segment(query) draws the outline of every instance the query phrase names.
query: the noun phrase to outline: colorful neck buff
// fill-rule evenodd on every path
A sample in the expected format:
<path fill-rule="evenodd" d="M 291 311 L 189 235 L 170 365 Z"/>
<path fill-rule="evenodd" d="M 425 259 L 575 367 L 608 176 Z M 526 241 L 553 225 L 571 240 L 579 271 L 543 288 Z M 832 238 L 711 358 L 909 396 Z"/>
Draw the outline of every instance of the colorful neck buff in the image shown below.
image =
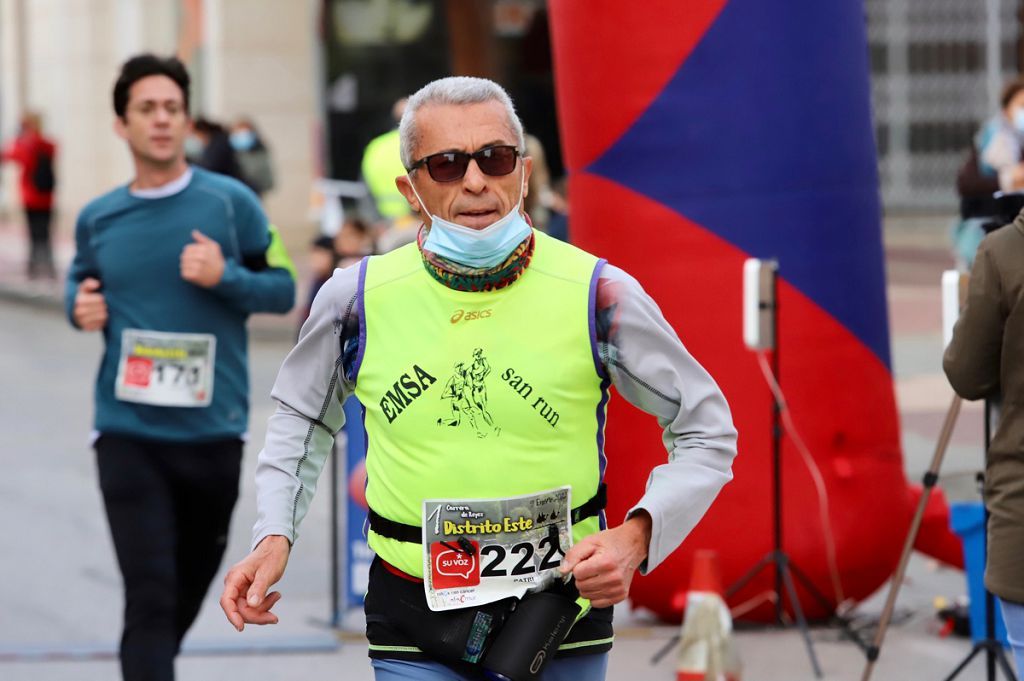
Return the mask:
<path fill-rule="evenodd" d="M 529 264 L 533 254 L 534 242 L 532 232 L 519 244 L 503 262 L 492 268 L 475 268 L 458 263 L 425 249 L 424 245 L 430 230 L 426 225 L 422 225 L 417 236 L 417 242 L 423 258 L 424 267 L 431 276 L 444 285 L 455 290 L 479 292 L 501 289 L 511 284 L 518 279 Z"/>

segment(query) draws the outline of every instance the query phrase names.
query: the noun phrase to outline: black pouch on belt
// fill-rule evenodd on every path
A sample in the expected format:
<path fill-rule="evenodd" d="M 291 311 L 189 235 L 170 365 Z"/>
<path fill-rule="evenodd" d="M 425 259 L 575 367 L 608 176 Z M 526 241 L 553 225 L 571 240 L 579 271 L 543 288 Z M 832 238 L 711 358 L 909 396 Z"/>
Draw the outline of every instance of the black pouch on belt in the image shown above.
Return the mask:
<path fill-rule="evenodd" d="M 579 593 L 573 581 L 566 584 L 559 582 L 543 592 L 529 593 L 522 599 L 507 620 L 488 650 L 481 663 L 487 677 L 499 681 L 532 681 L 539 678 L 548 661 L 552 659 L 582 610 L 577 600 Z"/>
<path fill-rule="evenodd" d="M 371 588 L 367 593 L 366 608 L 368 625 L 377 620 L 397 629 L 418 648 L 437 661 L 455 664 L 477 664 L 494 635 L 503 626 L 508 616 L 516 607 L 516 599 L 510 598 L 477 607 L 435 612 L 428 608 L 422 585 L 390 574 L 377 559 L 371 569 Z"/>

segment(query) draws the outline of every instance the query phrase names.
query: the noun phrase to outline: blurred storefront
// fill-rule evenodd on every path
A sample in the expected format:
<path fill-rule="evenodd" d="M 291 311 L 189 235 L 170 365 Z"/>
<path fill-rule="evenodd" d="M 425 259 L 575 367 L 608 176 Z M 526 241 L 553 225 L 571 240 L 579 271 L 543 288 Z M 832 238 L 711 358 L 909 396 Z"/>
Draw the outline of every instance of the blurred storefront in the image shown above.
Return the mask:
<path fill-rule="evenodd" d="M 266 202 L 271 218 L 285 227 L 309 225 L 310 190 L 317 175 L 356 181 L 363 149 L 369 140 L 395 125 L 390 113 L 394 102 L 431 80 L 451 74 L 487 76 L 502 83 L 514 98 L 527 129 L 542 141 L 554 178 L 563 174 L 556 118 L 546 0 L 73 0 L 0 0 L 0 140 L 15 134 L 20 113 L 28 108 L 42 112 L 48 132 L 58 141 L 59 202 L 64 229 L 87 200 L 129 179 L 130 163 L 123 144 L 111 131 L 110 91 L 120 63 L 130 55 L 144 51 L 181 56 L 192 72 L 192 111 L 225 123 L 240 115 L 252 116 L 272 149 L 279 183 Z M 4 167 L 0 204 L 12 205 L 15 168 Z"/>
<path fill-rule="evenodd" d="M 1012 0 L 864 0 L 869 33 L 873 96 L 883 202 L 887 209 L 935 209 L 953 212 L 958 204 L 955 186 L 957 171 L 980 124 L 997 112 L 1002 85 L 1019 74 L 1021 63 L 1020 1 Z"/>
<path fill-rule="evenodd" d="M 556 120 L 553 73 L 545 0 L 324 0 L 323 12 L 325 92 L 324 97 L 329 173 L 337 179 L 357 179 L 362 151 L 370 140 L 395 125 L 391 113 L 394 102 L 433 79 L 449 75 L 469 75 L 493 78 L 508 89 L 529 132 L 538 137 L 544 146 L 554 178 L 563 173 Z"/>
<path fill-rule="evenodd" d="M 60 145 L 57 160 L 59 221 L 66 230 L 81 207 L 91 198 L 129 180 L 132 167 L 124 143 L 114 135 L 111 91 L 120 65 L 127 57 L 142 52 L 180 55 L 192 72 L 192 111 L 226 123 L 241 115 L 252 116 L 273 152 L 278 184 L 266 200 L 270 218 L 287 229 L 307 224 L 310 188 L 317 167 L 319 118 L 318 95 L 319 87 L 317 27 L 320 0 L 0 0 L 0 140 L 15 134 L 21 111 L 34 109 L 43 115 L 46 129 Z M 15 198 L 16 168 L 4 165 L 0 204 L 10 207 Z"/>
<path fill-rule="evenodd" d="M 311 185 L 317 175 L 355 181 L 366 142 L 395 125 L 390 112 L 395 101 L 432 79 L 450 74 L 488 76 L 503 84 L 515 100 L 526 127 L 544 146 L 553 179 L 564 175 L 557 124 L 546 0 L 0 0 L 0 138 L 10 138 L 24 109 L 42 111 L 48 130 L 59 141 L 60 204 L 70 216 L 93 196 L 126 179 L 130 166 L 122 143 L 111 134 L 110 88 L 118 66 L 128 55 L 144 50 L 182 55 L 193 73 L 193 112 L 227 121 L 239 115 L 252 115 L 273 149 L 279 182 L 267 202 L 272 218 L 285 225 L 306 221 Z M 976 129 L 995 111 L 1001 85 L 1020 72 L 1021 0 L 863 0 L 868 28 L 880 176 L 886 208 L 953 210 L 956 205 L 955 174 Z M 0 203 L 10 203 L 14 172 L 4 168 Z"/>

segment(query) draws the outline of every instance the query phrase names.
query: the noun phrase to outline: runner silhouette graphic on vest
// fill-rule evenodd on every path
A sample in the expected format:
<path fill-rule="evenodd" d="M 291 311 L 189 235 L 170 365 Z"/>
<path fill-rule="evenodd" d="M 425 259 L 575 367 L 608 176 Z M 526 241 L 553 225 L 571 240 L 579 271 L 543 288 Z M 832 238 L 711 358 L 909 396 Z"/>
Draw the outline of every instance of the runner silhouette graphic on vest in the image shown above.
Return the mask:
<path fill-rule="evenodd" d="M 441 400 L 450 400 L 451 418 L 438 418 L 437 424 L 457 427 L 461 425 L 463 417 L 466 417 L 479 438 L 487 437 L 491 429 L 495 435 L 500 434 L 500 427 L 495 426 L 493 418 L 487 407 L 487 392 L 485 380 L 492 370 L 482 352 L 482 348 L 476 348 L 473 353 L 473 359 L 467 368 L 466 362 L 457 362 L 454 366 L 454 372 L 445 385 L 441 396 Z M 484 429 L 485 424 L 489 429 Z"/>

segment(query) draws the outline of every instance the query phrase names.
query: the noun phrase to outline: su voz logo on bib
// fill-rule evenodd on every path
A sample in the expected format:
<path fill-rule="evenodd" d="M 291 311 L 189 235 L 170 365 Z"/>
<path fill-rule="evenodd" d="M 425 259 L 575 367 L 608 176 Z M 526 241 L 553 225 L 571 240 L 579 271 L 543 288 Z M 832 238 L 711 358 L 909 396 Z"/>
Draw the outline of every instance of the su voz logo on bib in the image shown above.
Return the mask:
<path fill-rule="evenodd" d="M 431 545 L 431 577 L 433 589 L 441 589 L 476 586 L 480 584 L 479 547 L 478 542 L 470 540 L 473 550 L 471 554 L 461 550 L 459 545 L 447 542 L 436 542 Z"/>

